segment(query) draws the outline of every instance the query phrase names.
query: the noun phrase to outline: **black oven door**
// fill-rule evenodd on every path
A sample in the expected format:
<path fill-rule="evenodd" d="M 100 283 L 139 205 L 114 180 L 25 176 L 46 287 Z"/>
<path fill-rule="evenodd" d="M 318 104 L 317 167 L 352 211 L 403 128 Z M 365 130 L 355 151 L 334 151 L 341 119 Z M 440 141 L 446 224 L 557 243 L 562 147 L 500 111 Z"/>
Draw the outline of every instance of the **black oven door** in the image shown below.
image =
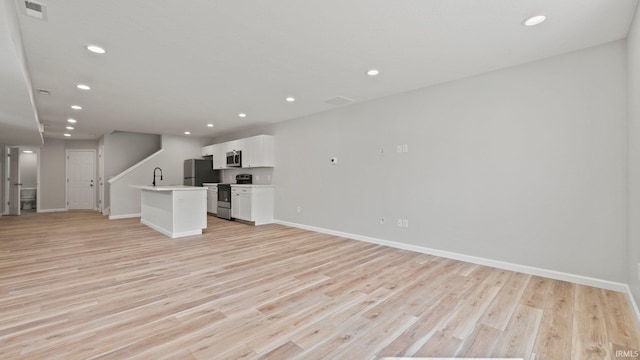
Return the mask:
<path fill-rule="evenodd" d="M 231 188 L 230 184 L 219 184 L 218 186 L 217 217 L 226 219 L 231 220 Z"/>
<path fill-rule="evenodd" d="M 219 184 L 218 187 L 218 200 L 217 198 L 218 203 L 218 207 L 223 207 L 230 208 L 231 204 L 231 189 L 230 185 L 226 184 Z"/>

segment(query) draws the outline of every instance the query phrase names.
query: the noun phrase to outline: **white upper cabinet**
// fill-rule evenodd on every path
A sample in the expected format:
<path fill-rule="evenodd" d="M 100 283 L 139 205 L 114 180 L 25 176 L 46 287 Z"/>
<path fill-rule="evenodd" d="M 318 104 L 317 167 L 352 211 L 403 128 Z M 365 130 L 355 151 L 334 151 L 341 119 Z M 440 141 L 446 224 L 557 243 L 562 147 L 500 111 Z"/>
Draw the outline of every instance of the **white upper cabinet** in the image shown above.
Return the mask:
<path fill-rule="evenodd" d="M 250 138 L 242 139 L 242 168 L 268 167 L 274 167 L 274 140 L 272 135 L 258 135 Z"/>
<path fill-rule="evenodd" d="M 202 156 L 208 156 L 213 155 L 213 169 L 218 170 L 227 169 L 226 160 L 226 153 L 233 151 L 242 151 L 242 168 L 270 167 L 274 167 L 274 137 L 270 135 L 260 135 L 256 136 L 222 143 L 202 147 Z"/>
<path fill-rule="evenodd" d="M 226 153 L 233 151 L 242 151 L 242 168 L 269 167 L 274 167 L 274 137 L 270 135 L 259 135 L 257 136 L 206 146 L 202 147 L 202 156 L 213 156 L 213 169 L 218 170 L 227 169 L 226 160 Z"/>
<path fill-rule="evenodd" d="M 202 156 L 209 156 L 213 155 L 214 145 L 210 145 L 202 147 Z"/>
<path fill-rule="evenodd" d="M 221 143 L 223 144 L 218 144 L 212 145 L 213 149 L 212 151 L 213 157 L 213 169 L 216 170 L 226 169 L 227 168 L 226 163 L 226 155 L 227 149 L 226 151 L 225 143 Z"/>

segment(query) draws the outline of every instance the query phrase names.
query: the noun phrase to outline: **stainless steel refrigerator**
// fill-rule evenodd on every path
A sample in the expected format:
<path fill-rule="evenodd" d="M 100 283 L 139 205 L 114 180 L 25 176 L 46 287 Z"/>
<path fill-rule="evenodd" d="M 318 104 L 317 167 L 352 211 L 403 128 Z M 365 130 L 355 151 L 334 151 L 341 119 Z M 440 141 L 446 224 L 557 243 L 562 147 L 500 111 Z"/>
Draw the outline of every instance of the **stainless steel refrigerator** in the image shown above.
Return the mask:
<path fill-rule="evenodd" d="M 212 160 L 200 159 L 188 159 L 184 161 L 184 185 L 193 186 L 202 186 L 203 183 L 216 183 L 220 182 L 220 170 L 213 170 Z"/>

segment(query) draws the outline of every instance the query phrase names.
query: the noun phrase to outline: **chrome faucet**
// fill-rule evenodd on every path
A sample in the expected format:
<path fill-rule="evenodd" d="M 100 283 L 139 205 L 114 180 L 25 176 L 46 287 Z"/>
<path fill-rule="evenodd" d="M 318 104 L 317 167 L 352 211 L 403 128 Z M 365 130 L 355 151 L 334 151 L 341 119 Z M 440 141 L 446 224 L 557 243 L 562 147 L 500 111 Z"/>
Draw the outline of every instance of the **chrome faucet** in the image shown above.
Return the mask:
<path fill-rule="evenodd" d="M 156 167 L 153 172 L 153 180 L 152 185 L 155 186 L 156 186 L 156 179 L 157 175 L 156 174 L 156 170 L 159 170 L 160 172 L 160 178 L 161 182 L 163 180 L 162 169 L 158 167 Z"/>

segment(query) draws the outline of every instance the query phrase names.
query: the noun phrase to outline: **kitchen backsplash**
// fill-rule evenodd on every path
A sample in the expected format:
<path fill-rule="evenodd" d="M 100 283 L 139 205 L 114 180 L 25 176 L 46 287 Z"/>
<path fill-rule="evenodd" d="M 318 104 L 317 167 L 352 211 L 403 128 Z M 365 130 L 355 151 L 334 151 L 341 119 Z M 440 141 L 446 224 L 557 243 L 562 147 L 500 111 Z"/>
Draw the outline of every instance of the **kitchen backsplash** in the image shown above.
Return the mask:
<path fill-rule="evenodd" d="M 266 185 L 272 185 L 272 180 L 273 168 L 250 168 L 246 169 L 232 169 L 222 170 L 222 177 L 221 182 L 226 183 L 236 183 L 235 177 L 239 174 L 249 174 L 253 175 L 253 179 L 252 177 L 253 184 Z"/>

